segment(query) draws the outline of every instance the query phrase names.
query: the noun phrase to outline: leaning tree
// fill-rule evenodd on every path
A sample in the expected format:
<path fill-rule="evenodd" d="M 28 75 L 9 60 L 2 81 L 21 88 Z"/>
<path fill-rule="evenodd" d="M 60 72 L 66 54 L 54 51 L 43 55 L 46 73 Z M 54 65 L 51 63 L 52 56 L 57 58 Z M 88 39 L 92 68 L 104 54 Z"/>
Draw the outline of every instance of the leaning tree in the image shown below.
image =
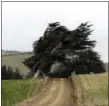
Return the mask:
<path fill-rule="evenodd" d="M 33 43 L 33 49 L 34 55 L 24 60 L 26 61 L 22 62 L 30 69 L 33 74 L 37 73 L 37 76 L 41 76 L 46 75 L 50 77 L 69 77 L 73 71 L 74 72 L 77 74 L 84 74 L 93 72 L 94 73 L 98 73 L 105 72 L 104 66 L 101 60 L 100 59 L 100 55 L 92 49 L 95 47 L 96 41 L 92 40 L 89 39 L 89 36 L 93 30 L 91 30 L 91 26 L 93 25 L 89 25 L 88 22 L 84 23 L 82 23 L 74 30 L 69 30 L 64 26 L 60 25 L 59 21 L 54 23 L 50 23 L 44 33 L 45 34 Z"/>

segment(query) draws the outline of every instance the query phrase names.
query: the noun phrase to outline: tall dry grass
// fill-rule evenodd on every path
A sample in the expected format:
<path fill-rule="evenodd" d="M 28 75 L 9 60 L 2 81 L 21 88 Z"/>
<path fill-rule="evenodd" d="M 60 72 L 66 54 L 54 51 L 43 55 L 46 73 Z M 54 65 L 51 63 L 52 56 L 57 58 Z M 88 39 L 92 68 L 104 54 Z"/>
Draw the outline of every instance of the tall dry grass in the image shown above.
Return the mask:
<path fill-rule="evenodd" d="M 108 106 L 108 73 L 103 73 L 105 74 L 99 74 L 83 75 L 73 76 L 72 78 L 73 94 L 75 101 L 75 102 L 77 105 L 78 106 L 82 106 L 80 105 L 85 106 Z"/>

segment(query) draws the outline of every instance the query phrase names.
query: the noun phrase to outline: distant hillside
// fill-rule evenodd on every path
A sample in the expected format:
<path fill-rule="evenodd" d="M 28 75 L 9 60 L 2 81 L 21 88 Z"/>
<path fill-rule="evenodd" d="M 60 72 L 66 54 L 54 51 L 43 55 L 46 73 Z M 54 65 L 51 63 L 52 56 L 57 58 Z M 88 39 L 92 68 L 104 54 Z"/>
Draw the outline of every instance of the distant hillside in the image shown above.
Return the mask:
<path fill-rule="evenodd" d="M 22 63 L 25 59 L 26 58 L 30 57 L 31 56 L 33 55 L 31 54 L 19 54 L 15 55 L 6 55 L 2 56 L 2 65 L 11 66 L 13 69 L 14 70 L 17 68 L 20 70 L 21 74 L 26 75 L 29 71 L 29 69 Z"/>
<path fill-rule="evenodd" d="M 16 51 L 6 50 L 2 50 L 2 56 L 9 56 L 14 55 L 25 54 L 23 55 L 28 54 L 32 54 L 32 52 L 31 51 L 27 52 Z"/>

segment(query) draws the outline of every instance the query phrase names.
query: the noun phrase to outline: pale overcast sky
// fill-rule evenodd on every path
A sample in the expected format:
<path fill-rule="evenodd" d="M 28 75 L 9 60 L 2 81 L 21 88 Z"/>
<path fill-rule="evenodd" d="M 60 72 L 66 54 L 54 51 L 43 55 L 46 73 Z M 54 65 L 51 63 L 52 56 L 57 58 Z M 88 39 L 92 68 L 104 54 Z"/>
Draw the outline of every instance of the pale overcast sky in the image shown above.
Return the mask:
<path fill-rule="evenodd" d="M 108 61 L 108 3 L 106 2 L 3 2 L 2 5 L 2 49 L 7 50 L 12 50 L 29 51 L 33 50 L 32 45 L 35 40 L 39 39 L 39 37 L 43 36 L 43 34 L 49 22 L 60 22 L 60 24 L 64 25 L 68 28 L 72 30 L 76 28 L 81 22 L 85 22 L 88 21 L 95 26 L 93 26 L 94 31 L 90 37 L 92 39 L 96 40 L 97 42 L 95 49 L 101 55 L 101 59 L 106 62 Z"/>

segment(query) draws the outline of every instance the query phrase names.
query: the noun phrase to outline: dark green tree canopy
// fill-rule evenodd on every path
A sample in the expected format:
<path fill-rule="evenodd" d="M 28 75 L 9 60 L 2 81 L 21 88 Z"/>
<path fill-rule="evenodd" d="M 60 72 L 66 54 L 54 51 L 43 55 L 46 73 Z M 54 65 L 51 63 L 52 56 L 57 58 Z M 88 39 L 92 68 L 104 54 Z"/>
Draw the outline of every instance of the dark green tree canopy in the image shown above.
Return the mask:
<path fill-rule="evenodd" d="M 51 66 L 57 61 L 63 63 L 66 68 L 59 75 L 63 76 L 63 74 L 69 73 L 68 76 L 74 71 L 78 74 L 84 74 L 92 72 L 97 73 L 104 72 L 105 70 L 102 62 L 98 53 L 92 50 L 95 47 L 96 41 L 92 40 L 89 39 L 89 34 L 90 36 L 92 32 L 91 27 L 93 25 L 89 25 L 88 22 L 84 23 L 82 23 L 74 30 L 69 30 L 64 26 L 60 25 L 59 21 L 54 23 L 50 23 L 44 33 L 45 34 L 33 43 L 33 50 L 34 54 L 33 56 L 26 59 L 25 58 L 24 64 L 33 72 L 37 72 L 37 71 L 39 68 L 42 72 L 43 73 L 49 76 L 51 76 L 50 71 Z M 55 77 L 57 74 L 56 72 L 56 74 Z"/>

